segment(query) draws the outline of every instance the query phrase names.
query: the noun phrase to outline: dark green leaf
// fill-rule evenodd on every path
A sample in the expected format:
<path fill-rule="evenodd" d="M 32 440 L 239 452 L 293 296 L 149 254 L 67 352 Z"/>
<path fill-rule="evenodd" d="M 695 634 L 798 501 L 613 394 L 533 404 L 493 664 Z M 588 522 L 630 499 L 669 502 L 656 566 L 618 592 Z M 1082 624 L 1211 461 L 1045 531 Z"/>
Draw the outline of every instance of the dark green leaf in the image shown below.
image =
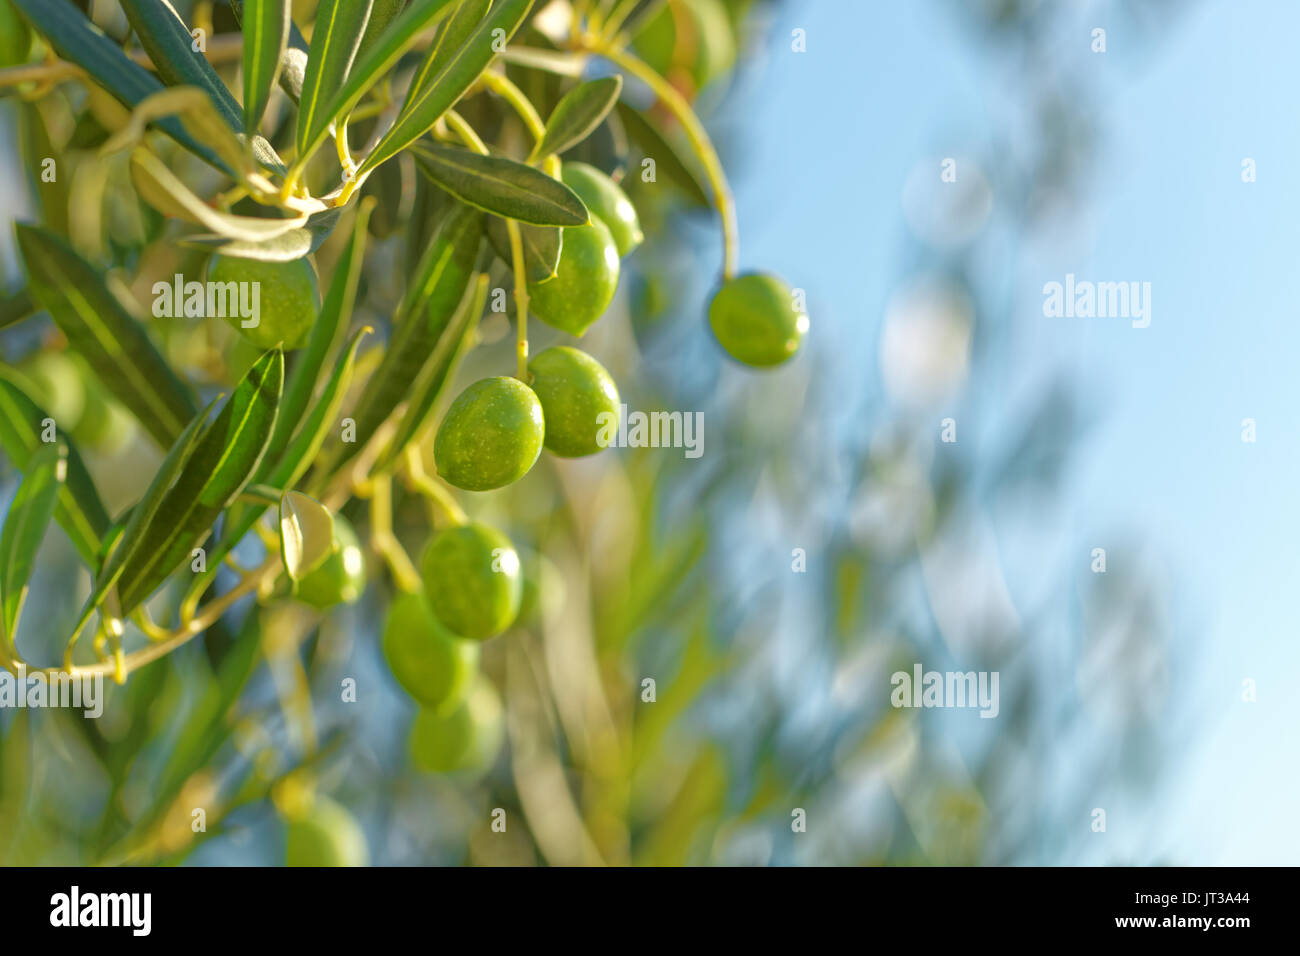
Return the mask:
<path fill-rule="evenodd" d="M 557 270 L 562 248 L 562 230 L 558 228 L 519 224 L 527 280 L 531 283 L 541 283 L 555 276 Z M 508 267 L 513 267 L 511 246 L 505 220 L 496 216 L 487 216 L 486 221 L 486 233 L 495 252 Z"/>
<path fill-rule="evenodd" d="M 325 124 L 300 153 L 299 163 L 314 153 L 326 137 L 329 124 L 336 123 L 347 116 L 369 88 L 391 69 L 424 29 L 429 26 L 452 0 L 413 0 L 400 15 L 396 18 L 365 53 L 356 59 L 344 85 L 328 101 L 324 114 Z"/>
<path fill-rule="evenodd" d="M 213 422 L 203 429 L 188 459 L 141 534 L 140 541 L 125 558 L 117 586 L 123 615 L 140 604 L 205 540 L 219 514 L 233 502 L 257 468 L 271 434 L 283 383 L 283 354 L 278 348 L 266 352 L 248 371 Z"/>
<path fill-rule="evenodd" d="M 465 149 L 427 141 L 412 148 L 418 168 L 436 184 L 463 202 L 497 215 L 540 226 L 573 226 L 587 224 L 590 215 L 579 197 L 568 186 L 532 167 L 503 157 L 487 156 Z"/>
<path fill-rule="evenodd" d="M 299 102 L 306 69 L 308 45 L 295 24 L 290 19 L 287 45 L 283 51 L 279 65 L 279 86 L 295 104 Z M 242 28 L 244 0 L 230 0 L 232 9 Z"/>
<path fill-rule="evenodd" d="M 582 83 L 571 90 L 559 101 L 547 122 L 545 134 L 534 150 L 534 156 L 542 157 L 562 153 L 586 139 L 596 128 L 618 101 L 623 79 L 618 75 Z"/>
<path fill-rule="evenodd" d="M 31 455 L 24 471 L 24 478 L 11 504 L 0 533 L 0 635 L 7 635 L 4 651 L 6 662 L 15 637 L 17 624 L 37 552 L 56 505 L 59 490 L 64 486 L 67 469 L 67 447 L 59 441 L 45 445 Z"/>
<path fill-rule="evenodd" d="M 0 329 L 15 325 L 37 313 L 38 307 L 31 297 L 27 289 L 23 288 L 11 294 L 0 296 Z"/>
<path fill-rule="evenodd" d="M 131 411 L 160 446 L 169 448 L 196 411 L 189 393 L 148 338 L 145 331 L 110 290 L 102 275 L 63 239 L 34 226 L 19 224 L 16 229 L 18 242 L 29 273 L 32 291 L 67 337 L 72 347 L 86 359 L 104 386 Z"/>
<path fill-rule="evenodd" d="M 406 0 L 373 0 L 371 14 L 357 51 L 357 56 L 361 58 L 381 38 L 385 30 L 402 11 Z"/>
<path fill-rule="evenodd" d="M 327 115 L 326 108 L 330 97 L 344 85 L 371 12 L 373 0 L 321 0 L 318 6 L 297 117 L 295 140 L 300 158 L 309 155 L 307 147 L 332 124 L 333 118 Z"/>
<path fill-rule="evenodd" d="M 283 54 L 287 46 L 291 21 L 289 0 L 247 0 L 242 19 L 242 30 L 244 42 L 244 129 L 248 136 L 255 132 L 269 101 L 271 90 L 278 77 Z"/>
<path fill-rule="evenodd" d="M 441 27 L 436 38 L 427 51 L 408 88 L 406 103 L 413 103 L 419 95 L 462 48 L 482 20 L 493 0 L 457 0 L 457 4 L 446 24 Z"/>
<path fill-rule="evenodd" d="M 68 449 L 68 468 L 67 479 L 59 493 L 54 515 L 82 557 L 93 570 L 97 566 L 101 538 L 112 524 L 92 480 L 80 456 L 71 442 L 65 439 Z M 7 380 L 0 378 L 0 445 L 15 467 L 22 471 L 26 470 L 32 454 L 42 447 L 42 432 L 47 421 L 52 421 L 24 392 Z"/>
<path fill-rule="evenodd" d="M 629 136 L 639 147 L 644 155 L 654 160 L 658 171 L 679 187 L 695 205 L 706 208 L 711 206 L 709 196 L 700 179 L 680 157 L 674 147 L 662 136 L 642 113 L 620 100 L 616 107 Z"/>
<path fill-rule="evenodd" d="M 503 38 L 508 41 L 525 19 L 533 0 L 500 0 L 463 40 L 458 43 L 459 34 L 448 37 L 446 47 L 440 47 L 439 54 L 450 54 L 438 59 L 426 76 L 418 78 L 392 127 L 359 166 L 357 175 L 363 175 L 413 143 L 428 131 L 439 118 L 456 103 L 495 58 Z M 473 11 L 476 0 L 464 0 L 462 7 Z M 456 24 L 452 21 L 447 32 Z"/>

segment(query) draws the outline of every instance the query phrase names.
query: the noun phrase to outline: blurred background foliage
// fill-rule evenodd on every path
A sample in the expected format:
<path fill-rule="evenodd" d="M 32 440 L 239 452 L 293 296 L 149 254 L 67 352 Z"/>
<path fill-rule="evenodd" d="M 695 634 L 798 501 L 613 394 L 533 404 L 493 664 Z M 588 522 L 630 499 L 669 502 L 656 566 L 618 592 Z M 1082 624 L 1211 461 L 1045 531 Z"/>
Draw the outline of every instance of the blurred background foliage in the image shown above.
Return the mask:
<path fill-rule="evenodd" d="M 483 667 L 504 700 L 506 744 L 487 769 L 441 776 L 412 767 L 405 743 L 415 708 L 389 675 L 377 638 L 393 589 L 380 561 L 368 555 L 369 586 L 360 603 L 323 616 L 300 605 L 238 606 L 204 637 L 111 687 L 102 720 L 57 710 L 0 712 L 0 862 L 19 863 L 283 863 L 285 807 L 305 779 L 361 822 L 373 864 L 807 864 L 1055 862 L 1075 856 L 1100 782 L 1142 787 L 1157 770 L 1152 739 L 1164 711 L 1110 678 L 1121 668 L 1139 683 L 1166 671 L 1161 596 L 1139 576 L 1092 576 L 1080 562 L 1045 553 L 1037 601 L 1012 603 L 987 515 L 1015 508 L 1024 523 L 1053 521 L 1062 471 L 1090 417 L 1064 378 L 1041 390 L 991 439 L 940 443 L 937 411 L 948 397 L 997 387 L 1010 328 L 1008 291 L 995 257 L 1061 224 L 1088 190 L 1088 158 L 1098 135 L 1085 84 L 1039 53 L 1063 21 L 1062 4 L 952 0 L 951 13 L 1009 74 L 1002 140 L 946 193 L 921 180 L 905 189 L 899 244 L 906 282 L 889 307 L 874 369 L 843 369 L 834 356 L 846 343 L 819 339 L 817 275 L 788 277 L 808 292 L 813 334 L 796 363 L 770 375 L 733 374 L 703 323 L 717 241 L 695 172 L 660 161 L 656 183 L 641 181 L 639 158 L 659 149 L 624 111 L 571 155 L 623 177 L 648 239 L 627 263 L 614 311 L 585 344 L 611 371 L 629 408 L 703 411 L 705 455 L 689 460 L 673 449 L 623 449 L 576 462 L 545 457 L 526 481 L 471 502 L 474 515 L 505 530 L 524 554 L 530 592 L 519 624 L 483 648 Z M 125 119 L 124 110 L 93 89 L 65 83 L 34 102 L 9 94 L 2 104 L 6 166 L 28 181 L 5 191 L 6 221 L 37 217 L 124 279 L 139 302 L 159 277 L 201 275 L 202 254 L 170 242 L 163 220 L 135 198 L 120 159 L 100 162 L 95 150 Z M 742 188 L 748 125 L 779 120 L 736 100 L 762 59 L 775 13 L 796 3 L 672 0 L 644 19 L 633 48 L 695 100 Z M 13 268 L 0 314 L 2 358 L 68 420 L 112 512 L 135 500 L 158 463 L 157 453 L 69 355 L 49 319 L 35 316 Z M 383 334 L 439 203 L 406 156 L 381 168 L 363 192 L 378 199 L 353 327 L 369 323 Z M 43 548 L 21 640 L 34 660 L 57 653 L 89 584 L 70 545 L 55 531 Z M 982 722 L 968 712 L 893 710 L 888 676 L 919 661 L 929 669 L 1000 671 L 1000 717 Z M 223 322 L 151 321 L 171 361 L 210 394 L 234 380 L 254 357 Z M 510 367 L 510 316 L 487 313 L 461 383 Z M 432 520 L 422 497 L 398 491 L 393 523 L 409 552 L 421 548 Z M 474 97 L 463 112 L 488 137 L 526 135 L 490 97 Z M 511 65 L 510 74 L 546 115 L 562 91 L 558 77 Z M 237 29 L 226 3 L 176 2 L 183 16 L 220 34 Z M 128 40 L 127 23 L 111 0 L 80 3 L 114 39 Z M 1105 733 L 1062 753 L 1079 714 L 1104 715 Z M 317 255 L 318 272 L 328 276 L 349 231 L 340 227 Z M 43 156 L 63 158 L 57 188 L 35 183 Z M 1132 3 L 1134 22 L 1169 13 L 1162 3 Z M 197 179 L 212 175 L 178 150 L 169 159 Z M 265 129 L 293 116 L 276 96 Z M 192 808 L 206 808 L 206 832 L 192 832 Z M 5 499 L 18 479 L 6 462 L 0 484 Z M 344 679 L 356 679 L 357 703 L 340 699 Z M 493 809 L 506 810 L 506 832 L 491 831 Z M 365 538 L 367 513 L 344 512 Z M 791 829 L 795 810 L 807 812 L 807 833 Z M 295 20 L 309 22 L 311 3 L 296 3 Z M 553 344 L 539 324 L 534 351 Z"/>

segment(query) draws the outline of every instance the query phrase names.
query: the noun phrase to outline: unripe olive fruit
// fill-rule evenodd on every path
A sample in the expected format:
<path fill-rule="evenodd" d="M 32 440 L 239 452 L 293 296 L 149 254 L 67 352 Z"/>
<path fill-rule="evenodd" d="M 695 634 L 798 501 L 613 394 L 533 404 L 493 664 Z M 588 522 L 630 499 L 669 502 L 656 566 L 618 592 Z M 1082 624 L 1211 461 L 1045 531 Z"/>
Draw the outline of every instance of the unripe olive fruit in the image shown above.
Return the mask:
<path fill-rule="evenodd" d="M 532 359 L 528 367 L 533 376 L 531 384 L 542 406 L 545 424 L 544 446 L 554 454 L 564 457 L 578 457 L 592 454 L 604 447 L 599 440 L 600 433 L 618 420 L 619 397 L 615 384 L 607 371 L 590 355 L 572 347 L 557 346 L 543 350 Z M 613 417 L 601 419 L 602 413 Z"/>
<path fill-rule="evenodd" d="M 360 542 L 350 524 L 340 515 L 334 515 L 334 549 L 324 562 L 294 584 L 294 597 L 320 609 L 325 609 L 340 603 L 352 604 L 359 599 L 365 588 L 364 557 Z"/>
<path fill-rule="evenodd" d="M 565 162 L 562 168 L 562 180 L 578 195 L 593 217 L 598 218 L 610 231 L 620 257 L 625 257 L 643 241 L 643 235 L 636 210 L 622 189 L 600 170 L 581 162 Z"/>
<path fill-rule="evenodd" d="M 672 80 L 679 69 L 688 73 L 696 90 L 703 88 L 711 80 L 730 69 L 734 62 L 736 53 L 734 35 L 726 9 L 719 0 L 672 0 L 647 18 L 634 37 L 632 45 L 633 51 L 662 75 Z"/>
<path fill-rule="evenodd" d="M 480 647 L 477 643 L 457 638 L 436 620 L 423 592 L 406 592 L 395 598 L 389 608 L 382 636 L 383 652 L 393 674 L 404 689 L 425 707 L 438 710 L 454 706 L 462 700 L 477 673 Z"/>
<path fill-rule="evenodd" d="M 460 706 L 444 713 L 422 708 L 415 718 L 409 740 L 409 745 L 413 763 L 422 770 L 439 773 L 462 771 L 485 770 L 494 762 L 504 740 L 504 714 L 500 696 L 490 681 L 480 676 Z"/>
<path fill-rule="evenodd" d="M 358 822 L 343 806 L 318 794 L 303 816 L 290 821 L 287 828 L 287 845 L 286 862 L 288 866 L 327 867 L 367 866 L 369 862 L 368 848 L 364 833 Z"/>
<path fill-rule="evenodd" d="M 559 330 L 578 336 L 603 315 L 613 300 L 619 277 L 619 261 L 618 250 L 608 227 L 596 217 L 587 225 L 564 228 L 560 256 L 555 276 L 539 284 L 528 283 L 529 307 L 544 322 Z"/>
<path fill-rule="evenodd" d="M 514 621 L 520 606 L 523 584 L 518 554 L 507 537 L 495 529 L 479 523 L 471 523 L 442 530 L 430 540 L 421 558 L 421 570 L 429 605 L 438 621 L 456 636 L 473 640 L 484 640 L 502 632 Z"/>
<path fill-rule="evenodd" d="M 781 364 L 795 354 L 809 325 L 808 316 L 795 310 L 791 289 L 779 278 L 770 274 L 750 273 L 728 280 L 715 295 L 709 309 L 710 324 L 718 341 L 733 358 L 750 366 L 767 367 Z"/>
<path fill-rule="evenodd" d="M 282 343 L 285 349 L 297 349 L 306 345 L 319 311 L 319 299 L 315 272 L 306 257 L 284 263 L 216 255 L 209 261 L 207 277 L 210 283 L 256 283 L 257 325 L 245 329 L 241 322 L 253 320 L 241 318 L 238 302 L 252 302 L 252 291 L 236 291 L 233 306 L 228 293 L 225 320 L 243 336 L 264 350 Z"/>
<path fill-rule="evenodd" d="M 69 355 L 59 351 L 42 351 L 33 355 L 21 365 L 20 371 L 33 388 L 32 397 L 55 422 L 59 428 L 71 432 L 76 429 L 83 416 L 86 406 L 86 390 L 81 373 L 73 359 Z"/>
<path fill-rule="evenodd" d="M 523 477 L 540 456 L 544 435 L 543 411 L 536 395 L 527 385 L 512 377 L 493 377 L 480 380 L 466 388 L 450 406 L 437 432 L 434 449 L 435 461 L 439 475 L 454 486 L 471 491 L 485 491 L 505 486 Z"/>

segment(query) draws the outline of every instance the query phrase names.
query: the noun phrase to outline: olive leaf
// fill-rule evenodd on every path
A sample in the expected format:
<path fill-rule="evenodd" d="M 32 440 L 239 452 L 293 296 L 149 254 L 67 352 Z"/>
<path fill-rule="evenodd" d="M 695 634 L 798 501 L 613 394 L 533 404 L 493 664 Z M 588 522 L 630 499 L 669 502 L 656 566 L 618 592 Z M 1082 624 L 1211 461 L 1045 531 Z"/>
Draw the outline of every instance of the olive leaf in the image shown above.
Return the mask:
<path fill-rule="evenodd" d="M 188 133 L 210 150 L 233 172 L 247 174 L 253 171 L 245 144 L 220 115 L 208 96 L 198 87 L 183 86 L 162 89 L 141 101 L 132 111 L 128 122 L 100 146 L 100 154 L 105 155 L 136 144 L 143 138 L 148 126 L 165 117 L 176 116 Z"/>
<path fill-rule="evenodd" d="M 323 115 L 324 124 L 300 151 L 298 162 L 310 157 L 326 138 L 329 126 L 345 118 L 370 88 L 396 64 L 398 60 L 452 0 L 412 0 L 399 16 L 393 20 L 366 51 L 355 59 L 344 83 L 328 100 Z"/>
<path fill-rule="evenodd" d="M 92 568 L 96 567 L 101 538 L 110 525 L 110 519 L 82 459 L 73 443 L 64 436 L 68 451 L 67 478 L 59 492 L 54 515 L 82 557 Z M 19 471 L 25 471 L 32 455 L 43 447 L 42 432 L 52 419 L 16 385 L 0 376 L 0 447 Z"/>
<path fill-rule="evenodd" d="M 167 216 L 203 225 L 225 238 L 255 243 L 268 241 L 305 226 L 309 217 L 305 214 L 290 218 L 263 218 L 231 214 L 213 208 L 196 195 L 160 160 L 144 146 L 133 151 L 130 158 L 130 170 L 132 181 L 141 197 L 151 206 Z"/>
<path fill-rule="evenodd" d="M 544 282 L 556 275 L 562 248 L 562 232 L 561 228 L 519 224 L 527 282 L 536 284 Z M 495 252 L 508 267 L 513 267 L 511 246 L 505 220 L 497 216 L 487 216 L 485 226 L 486 234 Z"/>
<path fill-rule="evenodd" d="M 289 0 L 247 0 L 241 22 L 244 45 L 243 58 L 244 88 L 244 131 L 249 136 L 255 132 L 269 102 L 271 90 L 278 78 L 284 53 L 288 43 L 291 21 Z"/>
<path fill-rule="evenodd" d="M 58 494 L 66 480 L 68 449 L 60 440 L 45 445 L 30 456 L 24 470 L 24 476 L 6 515 L 0 535 L 0 634 L 6 637 L 0 645 L 6 663 L 10 660 L 18 622 L 37 552 L 56 505 Z"/>
<path fill-rule="evenodd" d="M 105 554 L 95 577 L 95 583 L 72 634 L 79 634 L 95 611 L 103 602 L 109 591 L 117 582 L 128 558 L 134 556 L 145 542 L 145 531 L 149 528 L 163 501 L 188 461 L 203 427 L 217 401 L 215 398 L 203 411 L 191 420 L 168 452 L 142 498 L 132 507 L 125 519 L 104 535 Z"/>
<path fill-rule="evenodd" d="M 123 10 L 159 76 L 167 86 L 194 86 L 204 90 L 232 131 L 243 130 L 242 110 L 204 54 L 194 49 L 194 36 L 167 0 L 119 0 Z M 279 171 L 283 171 L 283 164 L 264 138 L 253 137 L 252 147 L 255 158 L 260 162 Z"/>
<path fill-rule="evenodd" d="M 458 0 L 456 7 L 430 46 L 409 85 L 403 113 L 407 104 L 412 103 L 464 45 L 482 20 L 493 0 Z"/>
<path fill-rule="evenodd" d="M 562 153 L 586 139 L 596 128 L 618 101 L 622 86 L 622 77 L 616 75 L 579 84 L 563 96 L 552 112 L 546 124 L 545 134 L 533 150 L 533 157 L 542 157 Z"/>
<path fill-rule="evenodd" d="M 10 0 L 45 38 L 60 57 L 82 68 L 90 80 L 104 89 L 123 105 L 131 109 L 164 87 L 155 75 L 133 61 L 69 0 Z M 176 118 L 168 116 L 155 124 L 184 147 L 218 168 L 225 168 L 216 154 L 193 138 Z"/>
<path fill-rule="evenodd" d="M 273 427 L 283 382 L 283 353 L 277 348 L 266 352 L 247 372 L 213 421 L 202 429 L 172 485 L 167 489 L 130 552 L 126 555 L 116 584 L 122 613 L 127 614 L 149 596 L 206 538 L 220 513 L 232 504 L 255 471 L 263 455 Z"/>
<path fill-rule="evenodd" d="M 379 473 L 398 457 L 423 429 L 447 382 L 453 378 L 455 369 L 468 350 L 473 347 L 477 326 L 487 301 L 489 278 L 486 274 L 479 276 L 467 293 L 451 323 L 440 338 L 432 356 L 413 384 L 407 406 L 394 436 L 372 469 L 372 474 Z"/>
<path fill-rule="evenodd" d="M 316 457 L 328 434 L 335 426 L 343 400 L 351 383 L 357 352 L 361 339 L 372 331 L 369 327 L 364 327 L 356 333 L 348 346 L 340 356 L 328 381 L 311 412 L 289 446 L 272 468 L 259 470 L 266 472 L 260 484 L 272 489 L 286 489 L 296 484 Z M 197 576 L 187 593 L 186 602 L 201 595 L 215 576 L 221 560 L 239 543 L 265 511 L 265 507 L 255 506 L 231 508 L 220 543 L 213 548 L 209 558 L 207 571 Z M 263 466 L 271 457 L 269 451 L 263 460 Z"/>
<path fill-rule="evenodd" d="M 295 491 L 287 491 L 280 497 L 279 520 L 282 562 L 289 577 L 296 582 L 321 565 L 332 554 L 334 543 L 334 522 L 330 511 L 313 498 Z"/>
<path fill-rule="evenodd" d="M 290 18 L 288 29 L 287 45 L 283 48 L 278 66 L 278 81 L 281 88 L 294 104 L 299 103 L 306 69 L 308 44 Z M 244 13 L 245 0 L 230 0 L 231 9 L 242 28 Z"/>
<path fill-rule="evenodd" d="M 486 156 L 471 150 L 428 141 L 411 148 L 418 168 L 434 183 L 464 203 L 500 216 L 539 226 L 573 226 L 587 224 L 589 215 L 581 199 L 565 184 L 530 166 L 502 157 Z"/>
<path fill-rule="evenodd" d="M 327 130 L 333 119 L 326 114 L 327 98 L 344 84 L 371 13 L 373 0 L 321 0 L 318 6 L 298 109 L 295 141 L 300 157 L 309 155 L 308 146 L 317 135 Z"/>
<path fill-rule="evenodd" d="M 35 226 L 20 223 L 15 229 L 33 292 L 78 353 L 85 358 L 103 385 L 129 409 L 161 447 L 169 447 L 196 411 L 190 394 L 149 339 L 144 329 L 109 288 L 104 276 L 71 248 L 67 241 Z"/>
<path fill-rule="evenodd" d="M 694 205 L 707 208 L 711 206 L 709 195 L 698 176 L 678 154 L 677 150 L 668 142 L 642 113 L 620 100 L 615 106 L 629 136 L 639 147 L 644 155 L 654 160 L 658 171 L 681 189 Z"/>
<path fill-rule="evenodd" d="M 391 23 L 402 11 L 406 0 L 373 0 L 370 16 L 357 49 L 357 57 L 361 56 L 377 42 Z"/>
<path fill-rule="evenodd" d="M 341 213 L 341 209 L 329 209 L 311 215 L 303 225 L 267 239 L 257 240 L 234 239 L 223 235 L 198 235 L 186 237 L 180 241 L 183 245 L 209 249 L 226 257 L 245 258 L 263 261 L 284 262 L 296 260 L 316 251 L 327 238 L 336 224 Z"/>
<path fill-rule="evenodd" d="M 461 42 L 455 44 L 456 36 L 448 37 L 448 46 L 438 49 L 448 55 L 431 64 L 430 71 L 410 93 L 393 125 L 359 166 L 357 175 L 362 175 L 409 146 L 426 133 L 441 116 L 457 102 L 494 59 L 503 39 L 507 42 L 522 23 L 528 12 L 533 0 L 500 0 Z M 476 0 L 465 0 L 465 4 L 473 4 Z"/>
<path fill-rule="evenodd" d="M 330 285 L 305 349 L 299 353 L 286 383 L 273 433 L 259 475 L 269 473 L 289 442 L 310 399 L 326 357 L 337 339 L 339 329 L 346 326 L 353 309 L 366 247 L 366 227 L 369 206 L 363 205 L 356 216 L 350 241 L 334 267 Z"/>
<path fill-rule="evenodd" d="M 17 324 L 36 314 L 38 308 L 25 287 L 10 294 L 0 295 L 0 330 Z"/>
<path fill-rule="evenodd" d="M 332 458 L 320 472 L 320 480 L 328 477 L 367 443 L 371 436 L 408 393 L 468 291 L 482 238 L 482 216 L 475 210 L 457 202 L 441 222 L 424 253 L 398 311 L 393 332 L 378 369 L 370 376 L 352 414 L 356 424 L 354 441 L 335 446 Z"/>

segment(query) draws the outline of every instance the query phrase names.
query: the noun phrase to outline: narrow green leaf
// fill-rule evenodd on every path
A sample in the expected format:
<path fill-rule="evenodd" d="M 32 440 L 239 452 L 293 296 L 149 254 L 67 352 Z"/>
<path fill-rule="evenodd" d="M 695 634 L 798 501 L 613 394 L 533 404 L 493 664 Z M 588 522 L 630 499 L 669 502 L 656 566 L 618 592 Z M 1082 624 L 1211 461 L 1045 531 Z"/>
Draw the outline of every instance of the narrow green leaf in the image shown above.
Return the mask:
<path fill-rule="evenodd" d="M 60 490 L 54 514 L 85 562 L 93 569 L 97 568 L 101 538 L 110 526 L 111 522 L 88 471 L 74 445 L 65 437 L 68 448 L 68 478 Z M 0 376 L 0 446 L 18 471 L 25 471 L 32 455 L 43 446 L 42 433 L 52 419 L 17 386 Z"/>
<path fill-rule="evenodd" d="M 567 93 L 556 106 L 547 122 L 545 134 L 534 150 L 533 156 L 542 157 L 562 153 L 586 139 L 596 128 L 618 101 L 622 86 L 622 78 L 616 75 L 579 84 Z"/>
<path fill-rule="evenodd" d="M 491 5 L 492 0 L 458 0 L 457 5 L 429 48 L 409 85 L 404 111 L 407 104 L 413 103 L 468 41 Z"/>
<path fill-rule="evenodd" d="M 69 0 L 10 0 L 41 34 L 60 57 L 82 68 L 90 80 L 99 85 L 125 106 L 132 109 L 149 96 L 165 88 L 156 76 L 130 59 L 121 48 L 105 35 Z M 224 166 L 216 155 L 193 138 L 175 117 L 158 120 L 156 125 L 184 147 L 219 168 Z"/>
<path fill-rule="evenodd" d="M 242 129 L 242 119 L 240 107 L 203 53 L 196 51 L 190 30 L 167 0 L 119 0 L 121 6 L 158 75 L 167 86 L 195 86 L 205 91 L 232 129 Z"/>
<path fill-rule="evenodd" d="M 282 562 L 289 577 L 296 582 L 322 564 L 332 553 L 334 546 L 334 526 L 333 517 L 327 508 L 313 498 L 295 491 L 286 491 L 280 500 L 279 517 Z"/>
<path fill-rule="evenodd" d="M 280 87 L 295 104 L 299 103 L 306 69 L 308 45 L 295 24 L 290 20 L 286 47 L 283 49 L 278 67 L 279 72 L 278 79 Z M 230 0 L 232 10 L 242 29 L 245 0 Z"/>
<path fill-rule="evenodd" d="M 702 184 L 700 178 L 678 154 L 677 150 L 668 142 L 642 113 L 620 100 L 615 106 L 629 136 L 639 147 L 644 155 L 654 160 L 658 171 L 680 188 L 695 205 L 705 208 L 711 207 L 709 194 Z"/>
<path fill-rule="evenodd" d="M 409 95 L 392 127 L 380 140 L 358 168 L 357 175 L 362 175 L 409 146 L 426 133 L 441 116 L 456 103 L 488 66 L 525 19 L 533 0 L 499 0 L 463 41 L 446 47 L 448 54 Z"/>
<path fill-rule="evenodd" d="M 244 129 L 248 136 L 255 132 L 269 101 L 271 90 L 278 78 L 283 55 L 288 43 L 291 21 L 289 0 L 247 0 L 241 23 L 244 42 Z"/>
<path fill-rule="evenodd" d="M 318 6 L 297 117 L 295 142 L 300 156 L 309 156 L 308 147 L 318 135 L 326 131 L 333 121 L 326 111 L 330 97 L 344 85 L 373 6 L 373 0 L 321 0 Z"/>
<path fill-rule="evenodd" d="M 25 287 L 10 294 L 0 295 L 0 330 L 17 324 L 36 314 L 38 308 Z"/>
<path fill-rule="evenodd" d="M 19 224 L 16 229 L 19 246 L 28 271 L 33 292 L 77 351 L 86 359 L 104 386 L 130 410 L 161 447 L 169 447 L 196 411 L 188 389 L 179 381 L 137 321 L 110 290 L 103 276 L 63 239 L 34 226 Z"/>
<path fill-rule="evenodd" d="M 397 17 L 364 54 L 356 59 L 344 85 L 328 100 L 324 115 L 325 124 L 300 153 L 298 163 L 312 155 L 325 139 L 329 124 L 336 123 L 347 116 L 371 86 L 391 69 L 424 29 L 431 25 L 452 0 L 412 0 L 401 15 Z"/>
<path fill-rule="evenodd" d="M 366 248 L 366 229 L 370 205 L 363 204 L 355 217 L 353 234 L 347 247 L 335 265 L 330 285 L 306 347 L 297 357 L 286 384 L 275 426 L 259 475 L 268 473 L 280 457 L 290 440 L 310 399 L 325 361 L 336 340 L 340 329 L 346 327 L 352 313 Z"/>
<path fill-rule="evenodd" d="M 406 0 L 373 0 L 372 10 L 365 30 L 357 50 L 357 57 L 361 57 L 378 42 L 387 28 L 402 11 Z"/>
<path fill-rule="evenodd" d="M 488 275 L 480 275 L 467 291 L 466 296 L 448 328 L 440 338 L 433 355 L 414 383 L 406 410 L 391 441 L 372 469 L 372 474 L 379 473 L 395 460 L 422 431 L 447 382 L 453 378 L 455 370 L 466 353 L 473 347 L 477 326 L 488 297 Z"/>
<path fill-rule="evenodd" d="M 111 531 L 104 537 L 106 550 L 110 549 L 95 577 L 95 584 L 73 633 L 78 634 L 118 580 L 128 558 L 134 556 L 145 543 L 145 532 L 155 517 L 166 495 L 173 487 L 190 457 L 217 400 L 215 398 L 203 411 L 192 419 L 168 452 L 142 498 L 133 506 L 119 532 Z"/>
<path fill-rule="evenodd" d="M 67 472 L 67 447 L 60 441 L 45 445 L 30 456 L 23 478 L 0 531 L 0 634 L 6 635 L 6 659 L 12 649 L 18 621 L 37 551 L 55 508 L 59 490 L 64 486 Z"/>
<path fill-rule="evenodd" d="M 586 224 L 589 220 L 588 211 L 576 193 L 563 183 L 530 166 L 502 157 L 486 156 L 467 149 L 426 141 L 414 146 L 412 151 L 420 170 L 436 184 L 464 203 L 497 215 L 540 226 L 573 226 Z"/>
<path fill-rule="evenodd" d="M 141 197 L 151 206 L 167 216 L 200 224 L 225 238 L 260 244 L 306 226 L 309 217 L 305 214 L 294 218 L 264 218 L 231 214 L 213 208 L 190 190 L 167 166 L 145 147 L 141 146 L 131 153 L 130 170 L 132 181 Z"/>
<path fill-rule="evenodd" d="M 481 242 L 482 231 L 481 214 L 469 207 L 457 203 L 440 224 L 423 256 L 398 312 L 394 328 L 380 365 L 368 380 L 352 416 L 356 423 L 355 441 L 336 445 L 327 466 L 320 471 L 327 477 L 365 445 L 379 426 L 405 397 L 423 367 L 430 359 L 440 338 L 460 304 L 470 283 Z"/>
<path fill-rule="evenodd" d="M 527 280 L 532 283 L 540 283 L 554 277 L 557 271 L 562 248 L 562 230 L 559 228 L 519 224 Z M 505 218 L 489 215 L 486 219 L 485 232 L 496 254 L 509 267 L 513 268 L 511 247 Z"/>
<path fill-rule="evenodd" d="M 219 514 L 233 503 L 258 466 L 273 428 L 283 380 L 283 354 L 278 348 L 266 352 L 248 371 L 212 423 L 204 428 L 173 486 L 169 489 L 142 533 L 140 542 L 125 559 L 117 585 L 123 615 L 140 604 L 205 540 Z"/>
<path fill-rule="evenodd" d="M 231 129 L 205 92 L 196 87 L 183 86 L 162 89 L 145 98 L 132 110 L 129 122 L 99 147 L 101 156 L 135 145 L 142 139 L 148 127 L 167 117 L 176 116 L 189 134 L 220 158 L 228 169 L 237 173 L 254 172 L 244 141 Z"/>

